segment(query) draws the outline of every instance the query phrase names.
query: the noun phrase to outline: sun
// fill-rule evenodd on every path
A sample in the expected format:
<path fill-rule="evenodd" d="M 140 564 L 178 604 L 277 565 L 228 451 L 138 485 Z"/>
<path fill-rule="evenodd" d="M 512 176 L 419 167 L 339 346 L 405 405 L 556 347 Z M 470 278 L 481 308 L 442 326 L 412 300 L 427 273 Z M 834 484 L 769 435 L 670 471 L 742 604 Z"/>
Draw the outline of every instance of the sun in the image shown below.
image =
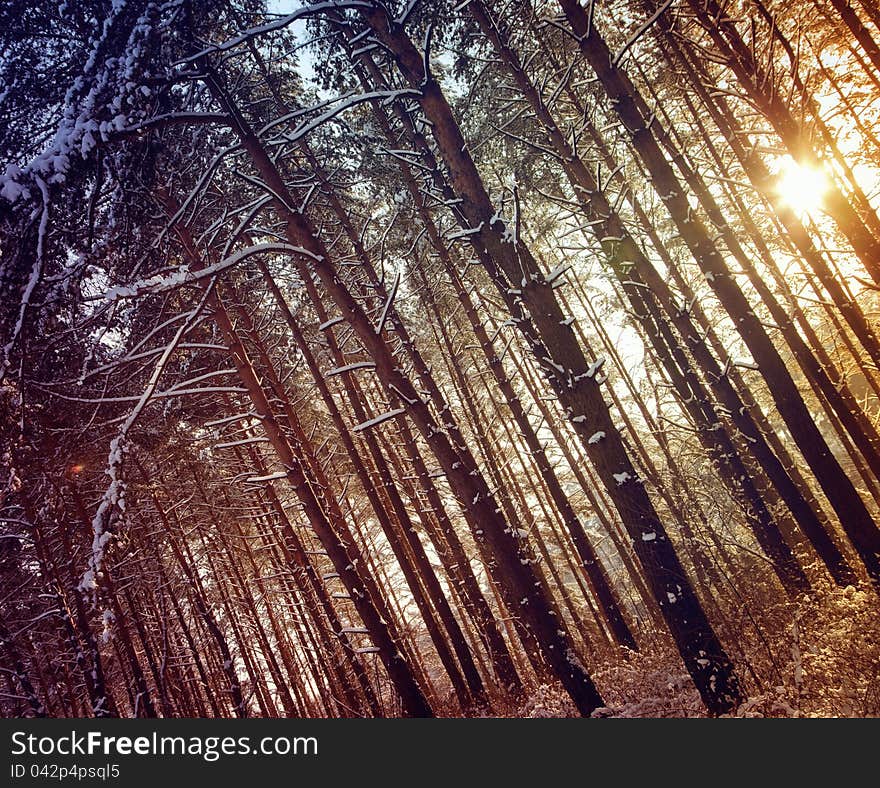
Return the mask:
<path fill-rule="evenodd" d="M 797 215 L 810 214 L 822 208 L 824 198 L 829 186 L 828 178 L 824 170 L 820 168 L 802 165 L 787 156 L 782 163 L 776 189 L 779 196 Z"/>

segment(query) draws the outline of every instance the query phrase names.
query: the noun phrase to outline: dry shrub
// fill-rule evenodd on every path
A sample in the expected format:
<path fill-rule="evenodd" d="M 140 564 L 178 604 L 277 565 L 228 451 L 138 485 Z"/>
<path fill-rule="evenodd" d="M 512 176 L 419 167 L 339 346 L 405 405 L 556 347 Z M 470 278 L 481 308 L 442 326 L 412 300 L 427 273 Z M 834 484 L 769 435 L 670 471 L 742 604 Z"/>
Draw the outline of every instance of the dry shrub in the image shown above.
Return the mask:
<path fill-rule="evenodd" d="M 791 678 L 797 693 L 798 707 L 805 716 L 832 716 L 863 717 L 880 715 L 880 619 L 877 594 L 869 588 L 850 588 L 835 589 L 822 595 L 817 605 L 805 608 L 793 628 Z"/>
<path fill-rule="evenodd" d="M 692 717 L 705 716 L 706 712 L 695 686 L 686 671 L 677 653 L 665 643 L 658 643 L 647 646 L 644 652 L 630 653 L 626 660 L 599 666 L 592 673 L 606 704 L 606 708 L 595 710 L 593 717 Z"/>
<path fill-rule="evenodd" d="M 517 716 L 527 718 L 542 718 L 579 717 L 578 713 L 573 703 L 561 686 L 542 684 L 530 695 L 520 709 Z"/>
<path fill-rule="evenodd" d="M 870 587 L 821 590 L 793 605 L 769 605 L 761 611 L 761 639 L 740 630 L 737 642 L 727 643 L 740 666 L 738 671 L 749 694 L 734 716 L 746 718 L 765 717 L 857 717 L 880 716 L 880 619 L 877 595 Z M 607 706 L 594 711 L 593 717 L 706 717 L 706 710 L 672 643 L 659 637 L 654 642 L 646 643 L 642 652 L 592 665 L 590 672 Z M 524 702 L 482 712 L 477 715 L 534 718 L 577 717 L 577 711 L 561 686 L 544 684 L 531 691 Z M 756 672 L 755 677 L 746 669 L 745 659 Z M 728 630 L 727 641 L 735 639 Z"/>
<path fill-rule="evenodd" d="M 776 633 L 773 644 L 778 661 L 784 664 L 781 681 L 749 698 L 739 709 L 738 716 L 751 717 L 867 717 L 880 715 L 880 620 L 877 594 L 869 588 L 850 587 L 818 592 L 800 602 L 787 626 Z"/>

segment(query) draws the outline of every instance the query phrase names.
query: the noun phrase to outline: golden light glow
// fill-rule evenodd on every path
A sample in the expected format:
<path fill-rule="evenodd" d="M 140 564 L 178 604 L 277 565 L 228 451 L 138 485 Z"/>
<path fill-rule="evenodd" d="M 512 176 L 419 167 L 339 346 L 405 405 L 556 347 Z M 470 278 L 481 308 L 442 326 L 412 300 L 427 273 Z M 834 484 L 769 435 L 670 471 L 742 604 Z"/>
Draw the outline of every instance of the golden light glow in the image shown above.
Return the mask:
<path fill-rule="evenodd" d="M 823 169 L 800 165 L 791 158 L 786 157 L 780 170 L 779 180 L 777 184 L 777 191 L 781 199 L 799 215 L 816 211 L 822 207 L 822 202 L 829 185 L 827 176 Z"/>

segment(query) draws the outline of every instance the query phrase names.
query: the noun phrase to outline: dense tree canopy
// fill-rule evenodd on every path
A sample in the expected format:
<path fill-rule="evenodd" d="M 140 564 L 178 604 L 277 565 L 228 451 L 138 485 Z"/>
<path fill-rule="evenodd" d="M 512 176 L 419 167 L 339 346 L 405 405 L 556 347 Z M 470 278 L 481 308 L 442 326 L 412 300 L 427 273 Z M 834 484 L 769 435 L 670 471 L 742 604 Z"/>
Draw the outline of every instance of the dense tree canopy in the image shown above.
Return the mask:
<path fill-rule="evenodd" d="M 814 0 L 799 4 L 758 0 L 528 0 L 102 1 L 54 4 L 7 1 L 0 9 L 0 454 L 0 707 L 4 716 L 860 716 L 880 713 L 877 596 L 880 585 L 880 341 L 876 331 L 880 281 L 880 16 L 871 0 Z"/>

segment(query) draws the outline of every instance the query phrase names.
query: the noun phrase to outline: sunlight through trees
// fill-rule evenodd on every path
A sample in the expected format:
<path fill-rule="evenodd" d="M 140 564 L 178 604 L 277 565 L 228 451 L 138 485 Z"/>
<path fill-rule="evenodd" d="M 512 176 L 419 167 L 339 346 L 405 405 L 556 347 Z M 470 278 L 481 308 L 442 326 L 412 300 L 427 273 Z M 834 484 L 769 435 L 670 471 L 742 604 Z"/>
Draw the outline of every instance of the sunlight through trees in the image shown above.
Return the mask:
<path fill-rule="evenodd" d="M 671 0 L 310 0 L 265 3 L 260 0 L 90 0 L 74 4 L 7 2 L 0 10 L 0 353 L 0 709 L 5 717 L 864 716 L 880 714 L 880 527 L 880 340 L 877 333 L 880 279 L 880 16 L 870 0 Z"/>

